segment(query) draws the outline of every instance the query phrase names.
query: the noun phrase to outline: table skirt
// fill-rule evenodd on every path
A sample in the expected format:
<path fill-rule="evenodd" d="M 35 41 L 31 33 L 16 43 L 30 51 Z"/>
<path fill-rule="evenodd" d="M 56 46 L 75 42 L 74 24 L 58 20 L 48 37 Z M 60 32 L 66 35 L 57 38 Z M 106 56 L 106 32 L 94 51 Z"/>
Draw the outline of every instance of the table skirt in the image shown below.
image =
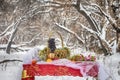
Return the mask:
<path fill-rule="evenodd" d="M 80 66 L 79 70 L 78 68 L 74 68 L 67 66 L 61 65 L 47 64 L 34 64 L 36 65 L 28 64 L 24 64 L 23 67 L 23 71 L 22 80 L 35 80 L 35 76 L 48 76 L 46 75 L 53 76 L 74 76 L 78 77 L 76 76 L 80 77 L 84 77 L 83 71 L 86 75 L 87 73 L 87 76 L 97 77 L 98 75 L 98 69 L 97 65 L 94 65 L 93 63 L 93 66 L 91 66 L 92 64 L 84 65 L 80 65 Z M 88 72 L 87 69 L 89 68 L 90 68 Z M 83 70 L 80 69 L 83 68 Z M 91 67 L 89 67 L 90 65 Z"/>

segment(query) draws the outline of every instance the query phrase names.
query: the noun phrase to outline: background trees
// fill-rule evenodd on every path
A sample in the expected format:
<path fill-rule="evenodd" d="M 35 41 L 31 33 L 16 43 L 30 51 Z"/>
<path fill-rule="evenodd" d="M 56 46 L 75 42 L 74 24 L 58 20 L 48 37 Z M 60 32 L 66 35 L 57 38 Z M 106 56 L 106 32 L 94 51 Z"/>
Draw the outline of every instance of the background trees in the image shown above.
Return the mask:
<path fill-rule="evenodd" d="M 29 46 L 42 45 L 46 44 L 46 42 L 48 39 L 49 33 L 52 31 L 58 31 L 62 34 L 64 41 L 66 45 L 72 48 L 77 47 L 81 47 L 86 49 L 87 50 L 93 51 L 97 53 L 103 53 L 106 55 L 116 53 L 116 50 L 120 51 L 119 50 L 119 36 L 120 28 L 119 30 L 120 22 L 120 13 L 119 15 L 120 9 L 120 4 L 119 0 L 111 0 L 113 1 L 105 0 L 1 0 L 0 11 L 1 18 L 0 19 L 0 36 L 1 44 L 7 44 L 5 48 L 6 48 L 6 52 L 10 54 L 10 47 L 11 43 L 15 45 L 13 48 L 18 51 L 21 50 L 25 50 L 21 48 L 27 46 Z M 1 45 L 1 50 L 5 47 Z M 54 35 L 57 39 L 58 41 L 57 35 Z"/>

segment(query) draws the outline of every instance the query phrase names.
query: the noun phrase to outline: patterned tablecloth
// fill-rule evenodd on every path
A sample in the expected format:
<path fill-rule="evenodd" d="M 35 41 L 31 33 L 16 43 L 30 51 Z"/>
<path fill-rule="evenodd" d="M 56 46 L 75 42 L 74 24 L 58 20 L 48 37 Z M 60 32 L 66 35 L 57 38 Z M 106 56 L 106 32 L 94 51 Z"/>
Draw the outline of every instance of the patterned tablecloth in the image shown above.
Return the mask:
<path fill-rule="evenodd" d="M 22 80 L 34 80 L 35 76 L 47 76 L 45 75 L 54 76 L 77 76 L 81 77 L 88 76 L 97 77 L 98 75 L 98 66 L 96 62 L 84 62 L 74 63 L 69 61 L 61 60 L 63 61 L 57 60 L 59 61 L 55 61 L 51 63 L 39 63 L 34 65 L 30 64 L 24 64 L 23 67 L 23 73 Z"/>

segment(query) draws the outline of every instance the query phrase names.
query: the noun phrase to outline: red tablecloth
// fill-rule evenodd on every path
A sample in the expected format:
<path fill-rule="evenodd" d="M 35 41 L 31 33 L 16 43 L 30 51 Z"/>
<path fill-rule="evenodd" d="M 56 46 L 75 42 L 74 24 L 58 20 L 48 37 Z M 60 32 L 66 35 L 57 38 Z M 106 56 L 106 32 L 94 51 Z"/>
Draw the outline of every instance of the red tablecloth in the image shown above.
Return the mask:
<path fill-rule="evenodd" d="M 82 74 L 80 69 L 77 69 L 66 66 L 59 65 L 49 64 L 38 64 L 34 65 L 30 64 L 24 64 L 23 67 L 23 76 L 22 80 L 34 80 L 34 76 L 43 76 L 47 75 L 54 76 L 66 76 L 64 75 L 71 76 L 78 76 L 82 77 L 84 75 Z M 89 69 L 90 70 L 85 73 L 89 76 L 91 76 L 96 77 L 98 74 L 98 69 L 97 65 L 94 65 Z M 83 72 L 85 71 L 83 70 L 87 70 L 84 68 L 88 68 L 87 65 L 81 65 L 79 66 L 83 67 L 82 73 Z"/>

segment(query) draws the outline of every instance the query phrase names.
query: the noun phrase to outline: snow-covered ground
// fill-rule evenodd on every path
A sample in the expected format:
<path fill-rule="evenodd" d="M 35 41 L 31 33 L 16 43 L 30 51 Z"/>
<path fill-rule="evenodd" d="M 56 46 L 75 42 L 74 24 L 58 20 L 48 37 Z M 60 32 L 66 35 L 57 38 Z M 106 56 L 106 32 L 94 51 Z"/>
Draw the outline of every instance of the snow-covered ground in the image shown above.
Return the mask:
<path fill-rule="evenodd" d="M 21 80 L 22 69 L 22 65 L 23 63 L 19 61 L 9 61 L 7 62 L 1 63 L 0 66 L 0 80 Z M 10 54 L 5 54 L 5 52 L 0 52 L 0 62 L 1 62 L 5 60 L 19 60 L 23 61 L 23 53 L 18 53 L 12 54 L 8 55 Z"/>
<path fill-rule="evenodd" d="M 102 56 L 102 57 L 100 57 L 100 59 L 98 61 L 99 61 L 99 63 L 102 63 L 105 67 L 108 74 L 108 75 L 110 75 L 110 78 L 112 78 L 112 80 L 120 80 L 120 53 L 117 53 L 111 56 L 104 57 Z M 110 80 L 111 80 L 111 79 Z"/>
<path fill-rule="evenodd" d="M 110 77 L 111 78 L 106 80 L 120 80 L 120 57 L 119 59 L 120 55 L 119 53 L 117 53 L 115 54 L 114 55 L 105 57 L 101 55 L 100 57 L 99 55 L 99 59 L 96 60 L 104 66 L 105 66 L 105 70 Z M 0 80 L 21 80 L 22 68 L 22 66 L 23 62 L 17 61 L 10 61 L 8 62 L 0 63 Z M 1 51 L 0 54 L 0 62 L 4 61 L 5 60 L 19 60 L 23 61 L 24 57 L 26 54 L 26 52 L 13 53 L 9 55 L 10 54 L 5 54 L 5 52 Z M 47 77 L 36 77 L 36 80 L 38 80 L 42 78 L 42 80 L 47 80 L 45 79 L 49 77 L 50 78 L 52 77 L 49 76 L 45 76 Z M 71 80 L 81 80 L 81 79 L 84 80 L 87 78 L 80 78 L 78 79 L 78 77 L 74 78 L 76 77 L 71 77 Z M 58 77 L 53 79 L 56 80 L 65 80 L 60 77 Z M 89 78 L 89 80 L 94 80 L 93 78 Z M 87 52 L 85 53 L 90 53 L 88 52 Z M 54 80 L 52 79 L 50 79 L 52 80 Z"/>

